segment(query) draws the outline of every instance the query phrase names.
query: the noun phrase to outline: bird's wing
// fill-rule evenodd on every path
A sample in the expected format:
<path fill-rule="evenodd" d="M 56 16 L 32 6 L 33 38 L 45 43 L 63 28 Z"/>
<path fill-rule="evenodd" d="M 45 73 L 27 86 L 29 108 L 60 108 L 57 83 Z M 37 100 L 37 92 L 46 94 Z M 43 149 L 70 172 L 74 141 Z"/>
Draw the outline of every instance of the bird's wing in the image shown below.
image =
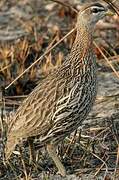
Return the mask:
<path fill-rule="evenodd" d="M 77 112 L 79 111 L 79 107 L 78 105 L 81 97 L 83 93 L 83 87 L 80 86 L 80 83 L 78 83 L 74 85 L 74 86 L 70 91 L 70 93 L 59 100 L 58 99 L 56 111 L 54 113 L 52 118 L 53 124 L 53 126 L 49 131 L 47 135 L 48 138 L 55 137 L 59 137 L 55 135 L 58 134 L 60 134 L 60 138 L 62 133 L 62 136 L 64 136 L 64 131 L 66 136 L 70 128 L 73 128 L 74 124 L 76 125 L 75 122 L 74 120 L 73 122 L 74 116 L 78 118 L 79 116 Z"/>

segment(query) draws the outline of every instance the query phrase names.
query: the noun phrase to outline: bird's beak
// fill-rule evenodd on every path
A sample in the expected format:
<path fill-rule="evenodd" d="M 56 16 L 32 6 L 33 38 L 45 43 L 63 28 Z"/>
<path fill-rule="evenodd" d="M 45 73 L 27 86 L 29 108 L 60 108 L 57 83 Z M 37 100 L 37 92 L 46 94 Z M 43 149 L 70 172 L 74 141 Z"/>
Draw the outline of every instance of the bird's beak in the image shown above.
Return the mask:
<path fill-rule="evenodd" d="M 110 10 L 107 10 L 106 15 L 107 16 L 113 16 L 114 14 L 115 13 Z"/>

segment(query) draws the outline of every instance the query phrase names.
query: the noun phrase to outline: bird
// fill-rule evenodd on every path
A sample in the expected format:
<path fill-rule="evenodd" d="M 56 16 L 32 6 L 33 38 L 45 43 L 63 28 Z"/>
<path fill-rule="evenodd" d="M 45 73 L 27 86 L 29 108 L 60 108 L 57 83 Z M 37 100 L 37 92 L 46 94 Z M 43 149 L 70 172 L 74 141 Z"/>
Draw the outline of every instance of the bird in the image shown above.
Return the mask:
<path fill-rule="evenodd" d="M 107 15 L 111 15 L 111 11 L 104 4 L 97 2 L 83 5 L 78 13 L 77 17 L 76 28 L 76 36 L 70 52 L 64 59 L 63 63 L 59 67 L 54 69 L 42 80 L 39 83 L 35 88 L 22 103 L 15 113 L 11 118 L 10 122 L 8 126 L 7 134 L 7 138 L 5 148 L 5 157 L 8 161 L 10 157 L 14 150 L 16 145 L 23 139 L 38 136 L 41 144 L 45 146 L 49 155 L 54 162 L 61 176 L 66 176 L 66 170 L 56 152 L 56 149 L 59 143 L 64 140 L 64 138 L 68 136 L 79 127 L 86 118 L 91 110 L 95 101 L 97 92 L 97 71 L 96 60 L 97 58 L 94 52 L 93 41 L 93 36 L 95 29 L 96 23 Z"/>

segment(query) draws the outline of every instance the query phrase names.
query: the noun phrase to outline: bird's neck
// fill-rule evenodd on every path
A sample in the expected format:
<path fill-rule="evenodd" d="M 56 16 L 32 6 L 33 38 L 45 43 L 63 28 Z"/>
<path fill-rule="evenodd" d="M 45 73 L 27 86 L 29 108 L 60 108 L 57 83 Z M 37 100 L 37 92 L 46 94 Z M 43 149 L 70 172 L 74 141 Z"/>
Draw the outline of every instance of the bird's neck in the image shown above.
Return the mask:
<path fill-rule="evenodd" d="M 59 69 L 58 74 L 61 73 L 62 75 L 63 76 L 69 78 L 69 75 L 70 73 L 72 77 L 75 77 L 79 75 L 84 74 L 88 71 L 87 70 L 94 67 L 96 63 L 95 60 L 93 50 L 92 43 L 92 32 L 86 27 L 84 27 L 78 26 L 77 30 L 76 37 L 71 50 L 68 56 L 68 60 L 67 57 L 64 62 Z"/>
<path fill-rule="evenodd" d="M 80 61 L 85 60 L 85 58 L 84 57 L 88 55 L 88 52 L 92 50 L 93 45 L 92 44 L 92 36 L 93 32 L 91 32 L 90 28 L 85 26 L 86 25 L 82 25 L 81 23 L 80 27 L 78 24 L 76 36 L 71 52 L 72 55 L 74 50 L 75 56 L 77 53 L 77 57 L 78 56 Z M 72 59 L 76 60 L 75 58 Z"/>
<path fill-rule="evenodd" d="M 76 38 L 72 47 L 71 51 L 69 55 L 69 59 L 71 67 L 72 74 L 78 74 L 76 75 L 83 73 L 81 74 L 85 74 L 87 71 L 87 70 L 94 67 L 96 63 L 94 58 L 93 47 L 92 33 L 88 27 L 83 26 L 78 26 L 77 31 Z"/>
<path fill-rule="evenodd" d="M 74 63 L 76 65 L 78 63 L 82 63 L 82 65 L 87 63 L 88 62 L 84 62 L 88 60 L 88 58 L 85 58 L 91 53 L 93 53 L 93 40 L 92 36 L 93 32 L 92 33 L 89 27 L 82 24 L 78 24 L 77 28 L 76 37 L 73 45 L 69 56 L 70 56 L 70 62 L 74 67 Z"/>

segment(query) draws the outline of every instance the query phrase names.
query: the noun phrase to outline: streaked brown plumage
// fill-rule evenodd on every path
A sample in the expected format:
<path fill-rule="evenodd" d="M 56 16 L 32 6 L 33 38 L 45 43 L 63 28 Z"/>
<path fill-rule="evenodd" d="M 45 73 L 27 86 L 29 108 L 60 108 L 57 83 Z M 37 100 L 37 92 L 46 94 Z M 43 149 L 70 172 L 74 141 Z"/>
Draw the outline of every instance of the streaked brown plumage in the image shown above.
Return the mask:
<path fill-rule="evenodd" d="M 53 70 L 33 91 L 24 101 L 18 109 L 11 122 L 8 128 L 6 148 L 5 149 L 6 159 L 8 159 L 21 138 L 26 138 L 34 136 L 39 135 L 41 143 L 45 143 L 49 154 L 51 156 L 60 172 L 60 174 L 64 176 L 66 174 L 65 169 L 61 163 L 55 152 L 54 145 L 56 145 L 68 135 L 80 126 L 82 122 L 87 116 L 94 102 L 96 95 L 97 90 L 96 65 L 96 58 L 93 51 L 92 40 L 92 35 L 94 31 L 95 24 L 102 18 L 107 14 L 107 9 L 102 5 L 98 3 L 93 3 L 84 6 L 81 10 L 78 15 L 77 24 L 77 33 L 76 38 L 71 51 L 68 56 L 65 60 L 63 64 L 57 69 Z"/>

